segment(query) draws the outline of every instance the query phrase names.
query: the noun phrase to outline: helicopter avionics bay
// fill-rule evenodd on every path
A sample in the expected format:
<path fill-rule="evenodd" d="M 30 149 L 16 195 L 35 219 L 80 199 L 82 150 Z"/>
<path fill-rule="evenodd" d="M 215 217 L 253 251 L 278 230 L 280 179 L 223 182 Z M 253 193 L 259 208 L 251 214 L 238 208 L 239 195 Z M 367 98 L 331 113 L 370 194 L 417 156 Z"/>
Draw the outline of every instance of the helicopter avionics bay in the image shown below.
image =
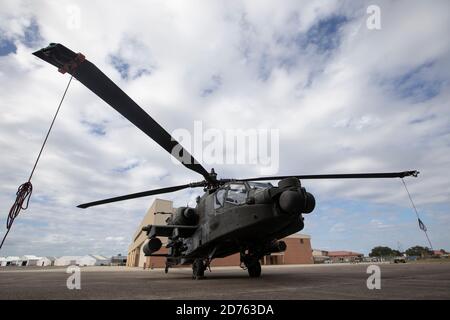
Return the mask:
<path fill-rule="evenodd" d="M 246 129 L 229 129 L 221 130 L 214 128 L 203 129 L 203 122 L 198 120 L 194 122 L 194 127 L 193 136 L 188 129 L 180 128 L 172 131 L 171 136 L 182 144 L 187 149 L 193 151 L 197 158 L 198 162 L 209 165 L 222 164 L 237 164 L 260 165 L 260 174 L 267 175 L 277 173 L 279 168 L 279 129 L 264 129 L 260 128 Z M 174 156 L 183 157 L 181 145 L 176 145 L 172 151 L 172 162 L 178 165 L 182 164 Z M 187 157 L 182 162 L 188 163 L 191 158 Z"/>

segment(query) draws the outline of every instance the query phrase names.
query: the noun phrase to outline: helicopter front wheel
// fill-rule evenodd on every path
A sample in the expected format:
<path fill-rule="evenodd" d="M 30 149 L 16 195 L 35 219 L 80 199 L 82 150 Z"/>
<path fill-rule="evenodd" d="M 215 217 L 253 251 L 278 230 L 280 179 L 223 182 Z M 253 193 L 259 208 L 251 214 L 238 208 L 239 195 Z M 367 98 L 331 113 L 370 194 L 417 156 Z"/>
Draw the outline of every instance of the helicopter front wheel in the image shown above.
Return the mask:
<path fill-rule="evenodd" d="M 193 274 L 192 278 L 195 280 L 203 279 L 204 277 L 204 271 L 206 270 L 206 266 L 203 260 L 204 259 L 195 259 L 192 265 L 193 273 Z"/>
<path fill-rule="evenodd" d="M 261 265 L 259 261 L 260 260 L 255 260 L 257 261 L 252 261 L 254 262 L 247 266 L 247 270 L 249 274 L 249 276 L 253 278 L 260 277 L 261 273 Z"/>

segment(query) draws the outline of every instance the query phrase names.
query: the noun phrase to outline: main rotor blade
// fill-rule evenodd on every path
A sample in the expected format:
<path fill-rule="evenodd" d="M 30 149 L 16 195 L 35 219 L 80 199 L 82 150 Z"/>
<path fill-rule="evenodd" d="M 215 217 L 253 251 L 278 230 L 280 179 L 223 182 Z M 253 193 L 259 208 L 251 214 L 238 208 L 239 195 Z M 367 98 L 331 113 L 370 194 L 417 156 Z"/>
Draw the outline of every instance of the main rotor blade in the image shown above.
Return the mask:
<path fill-rule="evenodd" d="M 156 142 L 164 149 L 175 157 L 187 168 L 201 174 L 208 181 L 212 182 L 211 177 L 204 167 L 197 162 L 191 154 L 187 151 L 163 128 L 110 79 L 92 63 L 85 59 L 83 55 L 75 53 L 61 44 L 52 44 L 47 47 L 39 50 L 32 54 L 55 66 L 63 73 L 67 72 L 74 76 L 79 81 L 146 134 Z"/>
<path fill-rule="evenodd" d="M 367 173 L 345 174 L 330 174 L 308 175 L 300 175 L 280 176 L 258 177 L 254 178 L 238 179 L 233 180 L 235 181 L 258 181 L 279 180 L 292 177 L 295 177 L 299 179 L 341 179 L 378 178 L 402 178 L 408 176 L 412 176 L 417 177 L 420 171 L 404 171 L 402 172 L 398 172 L 376 173 Z"/>
<path fill-rule="evenodd" d="M 160 194 L 173 192 L 184 189 L 189 188 L 199 187 L 205 185 L 201 182 L 197 183 L 194 183 L 176 186 L 157 189 L 125 195 L 106 199 L 87 203 L 78 205 L 77 207 L 85 209 L 86 208 L 103 204 L 132 199 L 143 197 Z"/>

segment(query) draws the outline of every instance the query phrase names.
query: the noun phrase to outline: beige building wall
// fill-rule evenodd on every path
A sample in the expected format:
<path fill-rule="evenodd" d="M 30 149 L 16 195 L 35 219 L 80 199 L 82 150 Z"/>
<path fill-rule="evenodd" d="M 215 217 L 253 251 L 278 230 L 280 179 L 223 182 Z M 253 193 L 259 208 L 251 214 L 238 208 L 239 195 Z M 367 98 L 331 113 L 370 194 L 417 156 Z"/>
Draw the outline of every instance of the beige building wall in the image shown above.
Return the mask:
<path fill-rule="evenodd" d="M 159 225 L 163 225 L 167 224 L 165 220 L 171 215 L 162 213 L 173 213 L 173 206 L 172 201 L 160 199 L 156 199 L 148 210 L 138 228 L 133 236 L 132 242 L 128 249 L 127 266 L 136 267 L 144 267 L 144 263 L 146 262 L 146 258 L 143 252 L 143 246 L 148 240 L 146 232 L 142 232 L 142 228 L 147 225 L 152 224 Z M 160 238 L 163 243 L 163 247 L 166 243 L 168 238 L 161 237 Z"/>
<path fill-rule="evenodd" d="M 311 239 L 310 235 L 298 234 L 293 234 L 283 239 L 286 242 L 287 250 L 281 254 L 283 254 L 283 260 L 282 264 L 313 264 L 314 262 L 312 254 Z"/>

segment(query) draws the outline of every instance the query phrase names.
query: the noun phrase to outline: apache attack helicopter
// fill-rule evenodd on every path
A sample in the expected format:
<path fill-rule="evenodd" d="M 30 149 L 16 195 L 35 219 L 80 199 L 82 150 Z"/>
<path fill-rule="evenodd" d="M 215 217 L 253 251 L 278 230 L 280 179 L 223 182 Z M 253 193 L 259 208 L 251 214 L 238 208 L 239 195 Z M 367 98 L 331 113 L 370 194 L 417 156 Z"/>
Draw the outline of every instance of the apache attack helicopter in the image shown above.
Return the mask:
<path fill-rule="evenodd" d="M 168 218 L 167 225 L 148 225 L 143 228 L 149 239 L 144 248 L 144 253 L 148 256 L 166 256 L 166 273 L 170 266 L 192 264 L 194 280 L 201 278 L 213 259 L 240 253 L 241 266 L 248 271 L 250 277 L 259 277 L 261 273 L 260 259 L 265 255 L 286 250 L 286 243 L 280 240 L 303 229 L 304 225 L 303 215 L 313 212 L 315 205 L 315 197 L 302 186 L 300 180 L 311 179 L 395 178 L 418 175 L 418 171 L 379 173 L 338 174 L 274 176 L 239 179 L 218 179 L 214 169 L 209 172 L 164 129 L 101 71 L 81 54 L 75 53 L 61 44 L 51 44 L 33 54 L 58 68 L 61 73 L 69 73 L 146 134 L 189 169 L 203 176 L 202 181 L 130 194 L 83 204 L 77 207 L 84 208 L 120 201 L 172 192 L 188 188 L 203 188 L 204 194 L 198 198 L 196 207 L 180 207 Z M 157 254 L 163 244 L 158 237 L 168 237 L 168 254 Z M 262 181 L 278 181 L 277 187 Z"/>

